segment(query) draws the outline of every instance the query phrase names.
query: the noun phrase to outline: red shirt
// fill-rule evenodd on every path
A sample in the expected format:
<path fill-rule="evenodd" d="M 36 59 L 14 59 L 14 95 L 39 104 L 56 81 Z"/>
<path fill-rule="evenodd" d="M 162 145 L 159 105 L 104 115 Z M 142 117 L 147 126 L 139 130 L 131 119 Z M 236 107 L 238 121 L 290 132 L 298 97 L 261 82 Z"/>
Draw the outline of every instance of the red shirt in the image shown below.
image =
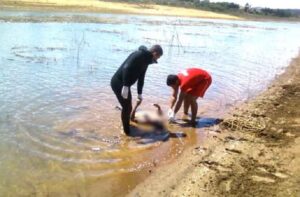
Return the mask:
<path fill-rule="evenodd" d="M 206 88 L 207 90 L 207 85 L 209 86 L 211 82 L 211 78 L 210 74 L 206 71 L 198 68 L 190 68 L 181 72 L 177 75 L 180 81 L 180 87 L 183 92 L 188 93 L 192 91 L 192 90 L 199 89 L 199 85 L 204 86 L 201 88 Z"/>

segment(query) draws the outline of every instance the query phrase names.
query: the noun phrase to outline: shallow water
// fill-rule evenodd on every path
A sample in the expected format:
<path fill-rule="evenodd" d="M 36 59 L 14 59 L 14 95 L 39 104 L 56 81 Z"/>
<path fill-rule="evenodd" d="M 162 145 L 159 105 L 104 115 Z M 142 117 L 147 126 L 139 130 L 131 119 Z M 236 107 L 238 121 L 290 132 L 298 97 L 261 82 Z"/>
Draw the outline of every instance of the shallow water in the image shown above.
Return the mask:
<path fill-rule="evenodd" d="M 283 71 L 290 61 L 298 52 L 300 29 L 299 23 L 257 22 L 234 21 L 203 19 L 182 19 L 171 17 L 95 14 L 87 15 L 115 22 L 97 23 L 12 23 L 0 22 L 0 29 L 0 165 L 0 196 L 32 195 L 95 196 L 99 194 L 113 196 L 123 194 L 143 180 L 152 168 L 175 158 L 189 145 L 199 143 L 206 138 L 202 128 L 225 113 L 230 107 L 254 96 L 266 88 L 270 81 Z M 110 78 L 128 54 L 142 44 L 149 46 L 158 43 L 164 48 L 164 56 L 159 60 L 159 64 L 150 66 L 147 73 L 144 90 L 144 102 L 142 108 L 152 110 L 151 103 L 160 103 L 166 110 L 170 91 L 165 85 L 166 76 L 192 66 L 204 68 L 210 72 L 213 78 L 213 83 L 203 100 L 199 101 L 199 114 L 205 118 L 200 119 L 197 129 L 183 128 L 176 126 L 169 127 L 173 135 L 165 141 L 158 135 L 149 135 L 129 139 L 120 134 L 121 127 L 119 118 L 120 112 L 114 108 L 118 104 L 109 86 Z M 0 16 L 16 15 L 38 17 L 48 13 L 17 12 L 1 12 Z M 137 89 L 133 86 L 133 98 Z"/>

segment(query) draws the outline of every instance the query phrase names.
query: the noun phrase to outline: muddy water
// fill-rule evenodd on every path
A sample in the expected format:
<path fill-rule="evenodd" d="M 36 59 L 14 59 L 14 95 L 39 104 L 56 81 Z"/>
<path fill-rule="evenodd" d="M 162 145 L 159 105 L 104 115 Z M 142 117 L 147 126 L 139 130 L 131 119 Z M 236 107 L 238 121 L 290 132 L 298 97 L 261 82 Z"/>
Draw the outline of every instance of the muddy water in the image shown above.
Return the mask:
<path fill-rule="evenodd" d="M 2 12 L 0 16 L 25 16 L 43 18 L 44 22 L 0 22 L 0 29 L 0 165 L 0 196 L 36 195 L 65 196 L 117 196 L 125 193 L 146 177 L 154 167 L 178 157 L 185 147 L 205 140 L 204 127 L 211 124 L 228 109 L 237 103 L 252 97 L 264 89 L 283 70 L 290 60 L 298 51 L 298 36 L 300 32 L 299 24 L 267 22 L 265 23 L 194 19 L 182 19 L 171 17 L 85 14 L 85 17 L 98 17 L 104 23 L 79 23 L 49 22 L 52 16 L 71 16 L 63 13 L 56 14 L 21 12 Z M 115 109 L 117 102 L 109 86 L 110 78 L 128 54 L 142 44 L 148 46 L 159 42 L 164 49 L 164 55 L 159 61 L 159 65 L 151 65 L 147 73 L 144 91 L 144 102 L 141 108 L 152 109 L 151 103 L 159 103 L 166 110 L 170 91 L 165 85 L 166 76 L 191 66 L 200 67 L 209 71 L 213 77 L 213 83 L 205 98 L 199 102 L 200 120 L 196 129 L 174 126 L 169 128 L 173 134 L 166 139 L 159 135 L 147 135 L 128 138 L 120 135 L 121 127 L 119 118 L 120 112 Z M 133 86 L 133 96 L 136 96 L 136 88 Z"/>

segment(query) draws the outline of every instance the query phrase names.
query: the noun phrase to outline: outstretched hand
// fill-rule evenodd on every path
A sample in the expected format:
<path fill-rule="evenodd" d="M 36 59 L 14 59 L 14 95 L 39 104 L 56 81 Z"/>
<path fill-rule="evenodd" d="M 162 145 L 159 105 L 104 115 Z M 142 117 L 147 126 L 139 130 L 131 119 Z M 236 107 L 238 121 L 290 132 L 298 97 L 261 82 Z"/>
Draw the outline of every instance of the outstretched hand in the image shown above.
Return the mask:
<path fill-rule="evenodd" d="M 171 109 L 169 109 L 168 112 L 168 118 L 169 122 L 174 122 L 175 120 L 175 114 L 173 110 Z"/>

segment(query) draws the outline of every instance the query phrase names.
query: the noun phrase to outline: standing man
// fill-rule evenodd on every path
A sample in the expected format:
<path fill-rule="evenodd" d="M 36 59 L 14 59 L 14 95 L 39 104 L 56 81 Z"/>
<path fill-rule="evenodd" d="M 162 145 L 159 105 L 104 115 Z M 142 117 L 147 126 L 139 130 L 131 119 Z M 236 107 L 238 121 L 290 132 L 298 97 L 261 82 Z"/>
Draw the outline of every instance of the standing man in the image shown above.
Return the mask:
<path fill-rule="evenodd" d="M 130 117 L 132 110 L 132 98 L 130 88 L 136 81 L 138 81 L 137 85 L 138 101 L 141 102 L 142 100 L 142 93 L 144 82 L 145 75 L 149 64 L 156 63 L 159 58 L 163 55 L 163 51 L 160 45 L 154 45 L 149 50 L 144 46 L 140 46 L 138 50 L 130 54 L 128 57 L 119 68 L 114 75 L 111 80 L 111 86 L 118 100 L 122 107 L 121 117 L 124 131 L 126 135 L 130 135 Z"/>
<path fill-rule="evenodd" d="M 188 115 L 188 110 L 191 105 L 191 114 L 192 112 L 191 121 L 191 125 L 196 125 L 196 118 L 198 109 L 197 98 L 199 97 L 203 97 L 206 91 L 210 85 L 212 81 L 210 74 L 206 71 L 198 68 L 190 68 L 183 71 L 176 75 L 168 75 L 167 80 L 167 85 L 171 87 L 173 91 L 170 104 L 170 108 L 168 112 L 169 120 L 175 120 L 175 116 L 181 107 L 183 101 L 184 103 L 184 114 Z M 179 90 L 180 86 L 180 92 L 178 102 L 177 97 Z"/>

